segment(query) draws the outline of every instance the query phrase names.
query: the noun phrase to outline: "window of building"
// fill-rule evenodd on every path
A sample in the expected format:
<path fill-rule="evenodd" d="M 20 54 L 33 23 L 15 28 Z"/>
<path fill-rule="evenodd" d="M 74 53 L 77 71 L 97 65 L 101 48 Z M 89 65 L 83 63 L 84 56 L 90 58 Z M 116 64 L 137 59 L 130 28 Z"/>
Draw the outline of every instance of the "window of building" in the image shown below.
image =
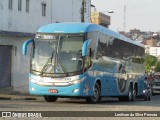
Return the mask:
<path fill-rule="evenodd" d="M 9 9 L 12 10 L 12 5 L 13 1 L 11 0 L 9 0 Z"/>
<path fill-rule="evenodd" d="M 29 12 L 29 0 L 26 0 L 26 12 Z"/>
<path fill-rule="evenodd" d="M 46 4 L 44 3 L 42 3 L 42 16 L 46 16 Z"/>
<path fill-rule="evenodd" d="M 21 11 L 22 9 L 22 0 L 18 0 L 18 11 Z"/>

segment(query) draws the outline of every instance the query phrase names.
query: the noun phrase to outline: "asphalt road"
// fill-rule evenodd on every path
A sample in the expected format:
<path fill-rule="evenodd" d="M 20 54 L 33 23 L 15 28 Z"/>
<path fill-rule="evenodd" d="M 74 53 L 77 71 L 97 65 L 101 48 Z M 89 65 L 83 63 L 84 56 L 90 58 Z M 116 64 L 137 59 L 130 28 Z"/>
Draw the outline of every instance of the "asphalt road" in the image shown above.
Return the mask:
<path fill-rule="evenodd" d="M 57 115 L 59 117 L 55 117 L 55 119 L 71 119 L 69 120 L 75 119 L 75 117 L 63 117 L 72 113 L 73 114 L 77 114 L 80 116 L 77 116 L 76 119 L 98 119 L 99 117 L 96 117 L 96 113 L 98 115 L 104 113 L 102 112 L 106 112 L 105 116 L 109 116 L 117 113 L 116 111 L 118 111 L 118 113 L 124 112 L 124 113 L 127 112 L 132 113 L 129 111 L 140 111 L 147 112 L 147 111 L 151 113 L 150 111 L 160 111 L 160 96 L 158 94 L 157 96 L 153 96 L 151 101 L 147 101 L 141 100 L 139 99 L 133 102 L 119 102 L 118 99 L 114 98 L 103 98 L 101 102 L 97 104 L 89 104 L 84 101 L 86 100 L 80 99 L 67 99 L 61 98 L 57 101 L 53 103 L 44 102 L 46 101 L 42 98 L 40 98 L 36 100 L 0 100 L 0 111 L 4 112 L 5 111 L 18 111 L 22 112 L 29 111 L 35 112 L 46 111 L 51 111 L 53 112 L 47 114 L 52 114 L 51 116 Z M 159 120 L 160 118 L 160 117 L 138 117 L 140 116 L 132 117 L 121 117 L 123 116 L 117 117 L 105 117 L 102 115 L 101 117 L 100 115 L 100 119 L 107 119 L 118 120 L 128 120 L 132 119 L 141 120 L 141 119 L 145 120 Z M 75 112 L 76 111 L 80 111 L 88 115 L 90 117 L 80 117 L 82 114 L 79 112 Z M 74 112 L 62 113 L 57 113 L 52 111 L 74 111 Z M 113 111 L 113 113 L 107 112 L 108 111 Z M 47 119 L 46 117 L 44 118 L 39 118 L 42 119 Z M 101 111 L 99 112 L 92 112 L 94 111 Z M 158 113 L 160 116 L 160 112 Z"/>

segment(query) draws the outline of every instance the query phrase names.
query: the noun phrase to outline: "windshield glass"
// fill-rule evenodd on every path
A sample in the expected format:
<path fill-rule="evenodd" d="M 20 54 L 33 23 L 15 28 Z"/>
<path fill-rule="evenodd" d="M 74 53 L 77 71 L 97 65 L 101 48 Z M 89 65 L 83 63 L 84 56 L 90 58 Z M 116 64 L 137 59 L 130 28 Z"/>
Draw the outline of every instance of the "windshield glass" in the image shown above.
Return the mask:
<path fill-rule="evenodd" d="M 35 72 L 35 73 L 43 75 L 48 74 L 67 74 L 73 72 L 81 71 L 82 69 L 82 59 L 81 52 L 84 36 L 82 35 L 55 35 L 51 34 L 53 35 L 37 35 L 37 36 L 34 42 L 33 52 L 31 66 L 31 72 Z"/>
<path fill-rule="evenodd" d="M 155 81 L 160 82 L 160 75 L 155 75 L 154 78 Z"/>

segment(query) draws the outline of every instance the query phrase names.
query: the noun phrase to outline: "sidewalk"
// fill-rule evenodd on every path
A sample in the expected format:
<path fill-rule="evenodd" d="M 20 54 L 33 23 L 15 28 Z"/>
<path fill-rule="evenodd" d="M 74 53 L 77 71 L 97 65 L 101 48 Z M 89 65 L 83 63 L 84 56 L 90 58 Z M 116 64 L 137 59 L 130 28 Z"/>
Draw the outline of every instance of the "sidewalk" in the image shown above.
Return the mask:
<path fill-rule="evenodd" d="M 20 94 L 16 95 L 18 94 L 14 95 L 4 94 L 0 94 L 0 100 L 34 100 L 43 99 L 43 97 L 42 96 L 38 96 L 28 95 Z"/>

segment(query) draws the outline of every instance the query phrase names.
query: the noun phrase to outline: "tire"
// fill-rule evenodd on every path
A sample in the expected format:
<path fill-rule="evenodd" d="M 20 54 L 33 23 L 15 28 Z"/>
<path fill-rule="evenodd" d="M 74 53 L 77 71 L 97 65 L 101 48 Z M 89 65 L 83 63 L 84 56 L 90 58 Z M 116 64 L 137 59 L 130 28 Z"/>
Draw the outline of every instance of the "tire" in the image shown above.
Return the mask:
<path fill-rule="evenodd" d="M 57 97 L 53 96 L 49 96 L 45 95 L 44 98 L 46 102 L 55 102 L 57 99 Z"/>
<path fill-rule="evenodd" d="M 86 98 L 86 102 L 91 103 L 95 103 L 99 102 L 101 98 L 100 95 L 100 87 L 98 83 L 96 83 L 94 87 L 94 95 L 90 97 L 88 97 Z"/>
<path fill-rule="evenodd" d="M 131 101 L 135 101 L 136 96 L 136 92 L 135 88 L 131 88 L 132 90 L 131 89 L 132 95 Z"/>
<path fill-rule="evenodd" d="M 133 89 L 131 85 L 130 84 L 128 92 L 128 96 L 126 98 L 127 101 L 133 101 Z"/>
<path fill-rule="evenodd" d="M 126 96 L 122 96 L 118 97 L 119 101 L 134 101 L 135 100 L 136 90 L 134 88 L 134 91 L 131 85 L 129 86 L 128 95 Z"/>
<path fill-rule="evenodd" d="M 150 101 L 151 100 L 151 96 L 147 94 L 147 96 L 143 99 L 146 101 Z"/>
<path fill-rule="evenodd" d="M 147 101 L 148 101 L 148 96 L 149 95 L 145 96 L 144 100 Z"/>
<path fill-rule="evenodd" d="M 148 99 L 148 101 L 151 101 L 151 96 L 149 96 Z"/>

